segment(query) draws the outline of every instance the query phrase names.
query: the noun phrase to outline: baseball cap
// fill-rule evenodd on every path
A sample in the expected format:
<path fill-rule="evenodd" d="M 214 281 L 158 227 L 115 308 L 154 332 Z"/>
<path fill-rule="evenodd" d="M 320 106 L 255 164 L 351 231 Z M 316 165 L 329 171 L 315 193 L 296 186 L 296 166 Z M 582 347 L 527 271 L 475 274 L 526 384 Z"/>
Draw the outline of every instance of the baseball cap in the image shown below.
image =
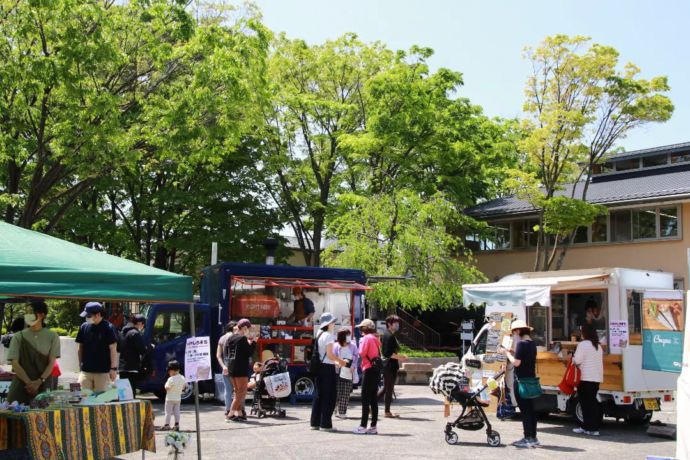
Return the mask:
<path fill-rule="evenodd" d="M 103 313 L 104 309 L 102 305 L 98 302 L 90 302 L 85 305 L 84 310 L 80 315 L 82 317 L 86 317 L 87 315 L 91 315 L 97 313 Z"/>
<path fill-rule="evenodd" d="M 374 330 L 372 329 L 376 329 L 376 326 L 374 322 L 370 319 L 365 319 L 361 321 L 361 323 L 356 327 L 360 328 L 364 327 Z"/>

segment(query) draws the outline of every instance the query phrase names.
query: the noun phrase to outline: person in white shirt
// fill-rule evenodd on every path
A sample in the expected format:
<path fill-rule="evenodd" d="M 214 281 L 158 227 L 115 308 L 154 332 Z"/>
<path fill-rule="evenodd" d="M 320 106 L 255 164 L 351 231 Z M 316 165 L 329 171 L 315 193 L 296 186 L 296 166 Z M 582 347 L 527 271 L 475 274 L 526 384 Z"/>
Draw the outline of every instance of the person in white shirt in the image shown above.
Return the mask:
<path fill-rule="evenodd" d="M 597 398 L 600 384 L 603 380 L 603 349 L 600 343 L 596 329 L 593 324 L 583 324 L 581 328 L 583 341 L 578 344 L 572 360 L 581 372 L 581 378 L 577 388 L 577 394 L 582 408 L 583 422 L 581 426 L 572 430 L 576 433 L 598 436 L 601 420 L 600 408 Z"/>
<path fill-rule="evenodd" d="M 186 386 L 186 382 L 184 376 L 180 374 L 180 365 L 178 361 L 173 360 L 168 363 L 167 369 L 169 377 L 164 386 L 166 391 L 165 412 L 165 424 L 161 430 L 170 430 L 170 420 L 174 414 L 175 422 L 174 430 L 179 431 L 181 397 L 182 393 Z"/>

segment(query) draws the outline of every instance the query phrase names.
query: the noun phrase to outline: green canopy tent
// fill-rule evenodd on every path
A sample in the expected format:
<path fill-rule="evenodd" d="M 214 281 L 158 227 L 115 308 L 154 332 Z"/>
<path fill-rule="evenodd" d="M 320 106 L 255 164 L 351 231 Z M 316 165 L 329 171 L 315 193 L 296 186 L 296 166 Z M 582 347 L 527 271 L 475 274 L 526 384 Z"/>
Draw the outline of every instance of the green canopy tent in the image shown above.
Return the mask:
<path fill-rule="evenodd" d="M 23 297 L 72 298 L 91 300 L 107 300 L 149 302 L 192 303 L 192 277 L 171 273 L 84 247 L 43 234 L 0 222 L 0 295 Z"/>
<path fill-rule="evenodd" d="M 192 277 L 175 274 L 84 247 L 37 232 L 0 222 L 0 296 L 19 297 L 61 298 L 141 302 L 182 303 L 190 305 L 191 335 L 195 330 L 193 308 Z M 195 381 L 194 388 L 195 392 L 198 458 L 201 458 L 198 410 L 198 386 Z"/>

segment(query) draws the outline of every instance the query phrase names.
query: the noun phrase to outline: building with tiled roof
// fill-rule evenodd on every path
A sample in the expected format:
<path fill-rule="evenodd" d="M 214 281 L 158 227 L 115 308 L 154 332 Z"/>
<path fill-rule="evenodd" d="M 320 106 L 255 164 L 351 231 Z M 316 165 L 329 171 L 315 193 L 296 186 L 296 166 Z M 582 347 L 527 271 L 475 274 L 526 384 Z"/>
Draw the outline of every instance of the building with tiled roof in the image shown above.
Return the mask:
<path fill-rule="evenodd" d="M 690 246 L 690 238 L 685 238 L 683 228 L 690 228 L 690 143 L 677 144 L 616 154 L 597 167 L 587 192 L 587 201 L 606 206 L 609 210 L 608 215 L 600 217 L 593 225 L 578 232 L 575 244 L 569 250 L 563 269 L 573 269 L 610 266 L 669 271 L 674 273 L 678 286 L 688 286 L 688 261 L 687 250 Z M 512 195 L 485 202 L 465 210 L 466 214 L 489 223 L 491 228 L 490 237 L 469 237 L 466 244 L 475 251 L 479 268 L 492 280 L 515 272 L 532 271 L 534 264 L 536 234 L 532 228 L 537 224 L 537 211 L 526 201 Z M 573 183 L 557 193 L 571 197 Z M 583 183 L 576 185 L 576 198 Z"/>

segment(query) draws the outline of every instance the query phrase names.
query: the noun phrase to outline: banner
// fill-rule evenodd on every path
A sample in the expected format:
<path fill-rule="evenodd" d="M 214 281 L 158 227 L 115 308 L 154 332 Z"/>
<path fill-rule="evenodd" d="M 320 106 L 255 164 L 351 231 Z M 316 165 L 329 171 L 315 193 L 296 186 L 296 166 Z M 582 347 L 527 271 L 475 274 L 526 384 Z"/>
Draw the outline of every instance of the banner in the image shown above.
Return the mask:
<path fill-rule="evenodd" d="M 684 307 L 682 291 L 645 291 L 643 299 L 643 321 L 642 328 L 643 348 L 642 365 L 643 369 L 649 370 L 680 373 L 682 368 L 683 354 Z"/>
<path fill-rule="evenodd" d="M 211 368 L 210 337 L 192 337 L 187 339 L 185 351 L 185 370 L 184 374 L 186 382 L 191 382 L 212 379 Z"/>

